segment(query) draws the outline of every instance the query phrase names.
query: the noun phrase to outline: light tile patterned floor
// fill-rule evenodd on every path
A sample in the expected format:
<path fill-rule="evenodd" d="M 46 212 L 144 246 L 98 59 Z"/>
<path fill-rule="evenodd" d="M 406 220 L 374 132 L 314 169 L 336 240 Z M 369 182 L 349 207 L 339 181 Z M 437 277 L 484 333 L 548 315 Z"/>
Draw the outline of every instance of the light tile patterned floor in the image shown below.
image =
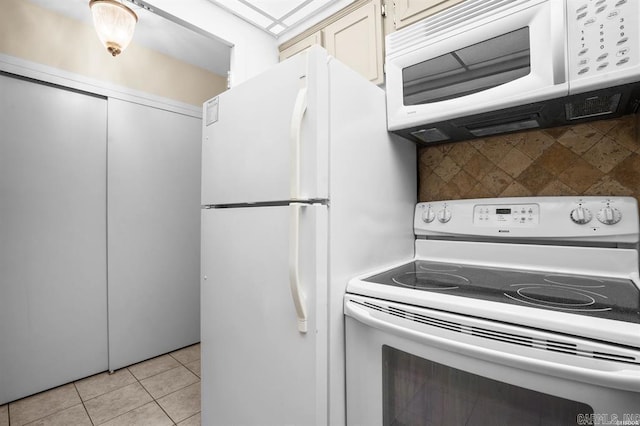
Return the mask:
<path fill-rule="evenodd" d="M 185 426 L 200 425 L 200 344 L 192 346 L 118 370 L 113 374 L 103 373 L 7 404 L 0 407 L 0 426 L 85 426 L 103 425 L 110 426 L 170 426 L 174 425 Z"/>

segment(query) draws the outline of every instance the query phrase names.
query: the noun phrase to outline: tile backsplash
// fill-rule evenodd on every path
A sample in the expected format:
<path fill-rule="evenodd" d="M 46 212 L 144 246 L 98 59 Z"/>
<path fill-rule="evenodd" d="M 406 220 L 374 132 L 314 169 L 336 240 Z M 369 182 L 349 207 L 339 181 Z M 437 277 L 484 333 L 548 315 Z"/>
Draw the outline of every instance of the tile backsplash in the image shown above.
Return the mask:
<path fill-rule="evenodd" d="M 640 115 L 628 115 L 616 119 L 596 121 L 584 124 L 510 134 L 481 139 L 419 148 L 419 201 L 430 201 L 469 198 L 558 195 L 614 195 L 634 196 L 640 200 Z"/>

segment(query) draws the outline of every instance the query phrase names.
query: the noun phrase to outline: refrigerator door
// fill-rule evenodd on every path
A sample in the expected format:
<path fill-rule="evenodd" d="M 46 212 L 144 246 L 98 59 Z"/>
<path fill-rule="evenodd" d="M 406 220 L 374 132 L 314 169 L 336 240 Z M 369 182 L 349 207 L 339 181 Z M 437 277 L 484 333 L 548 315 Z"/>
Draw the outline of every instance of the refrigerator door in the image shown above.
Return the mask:
<path fill-rule="evenodd" d="M 328 167 L 328 90 L 327 53 L 318 47 L 281 63 L 264 73 L 204 103 L 202 177 L 202 205 L 215 205 L 282 201 L 294 199 L 326 199 L 328 195 L 327 179 Z"/>
<path fill-rule="evenodd" d="M 327 207 L 322 205 L 205 209 L 202 213 L 202 283 L 201 287 L 202 321 L 202 424 L 211 425 L 298 425 L 327 424 L 327 318 L 326 281 Z M 296 256 L 300 280 L 299 289 L 307 320 L 307 333 L 299 331 L 299 321 L 290 285 L 291 263 Z M 292 216 L 299 214 L 299 233 L 291 229 Z M 292 237 L 296 237 L 298 244 L 291 244 Z M 291 249 L 299 246 L 297 255 Z"/>

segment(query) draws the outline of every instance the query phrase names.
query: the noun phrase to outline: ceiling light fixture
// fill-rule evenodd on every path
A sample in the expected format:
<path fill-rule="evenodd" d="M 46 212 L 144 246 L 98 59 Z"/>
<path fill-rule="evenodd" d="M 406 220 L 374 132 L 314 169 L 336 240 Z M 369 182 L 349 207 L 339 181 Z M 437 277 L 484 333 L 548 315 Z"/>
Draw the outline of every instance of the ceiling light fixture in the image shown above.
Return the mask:
<path fill-rule="evenodd" d="M 120 2 L 113 0 L 91 0 L 89 4 L 92 13 L 94 25 L 99 38 L 102 43 L 112 56 L 116 56 L 126 49 L 132 39 L 136 24 L 138 19 L 136 14 L 129 8 Z"/>

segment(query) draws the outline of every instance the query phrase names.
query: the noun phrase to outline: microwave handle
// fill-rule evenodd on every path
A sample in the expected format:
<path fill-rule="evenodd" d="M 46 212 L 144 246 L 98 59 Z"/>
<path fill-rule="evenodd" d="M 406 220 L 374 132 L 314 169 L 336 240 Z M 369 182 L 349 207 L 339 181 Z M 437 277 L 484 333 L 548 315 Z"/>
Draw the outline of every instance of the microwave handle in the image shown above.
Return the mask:
<path fill-rule="evenodd" d="M 426 346 L 435 348 L 473 358 L 481 359 L 492 363 L 504 365 L 519 369 L 537 372 L 543 372 L 548 375 L 568 378 L 583 382 L 624 390 L 636 392 L 640 391 L 640 373 L 635 370 L 621 368 L 609 370 L 605 369 L 590 369 L 568 364 L 559 363 L 484 347 L 458 341 L 455 337 L 456 333 L 451 331 L 451 338 L 433 335 L 414 329 L 409 325 L 402 326 L 386 319 L 373 315 L 374 311 L 363 307 L 347 299 L 344 305 L 344 314 L 368 326 L 382 331 L 394 336 L 411 340 Z"/>
<path fill-rule="evenodd" d="M 553 79 L 554 85 L 562 84 L 567 81 L 566 68 L 567 52 L 566 38 L 565 34 L 567 30 L 566 27 L 567 23 L 566 18 L 565 2 L 552 2 L 550 2 L 551 11 L 550 30 L 552 51 L 551 52 Z"/>

